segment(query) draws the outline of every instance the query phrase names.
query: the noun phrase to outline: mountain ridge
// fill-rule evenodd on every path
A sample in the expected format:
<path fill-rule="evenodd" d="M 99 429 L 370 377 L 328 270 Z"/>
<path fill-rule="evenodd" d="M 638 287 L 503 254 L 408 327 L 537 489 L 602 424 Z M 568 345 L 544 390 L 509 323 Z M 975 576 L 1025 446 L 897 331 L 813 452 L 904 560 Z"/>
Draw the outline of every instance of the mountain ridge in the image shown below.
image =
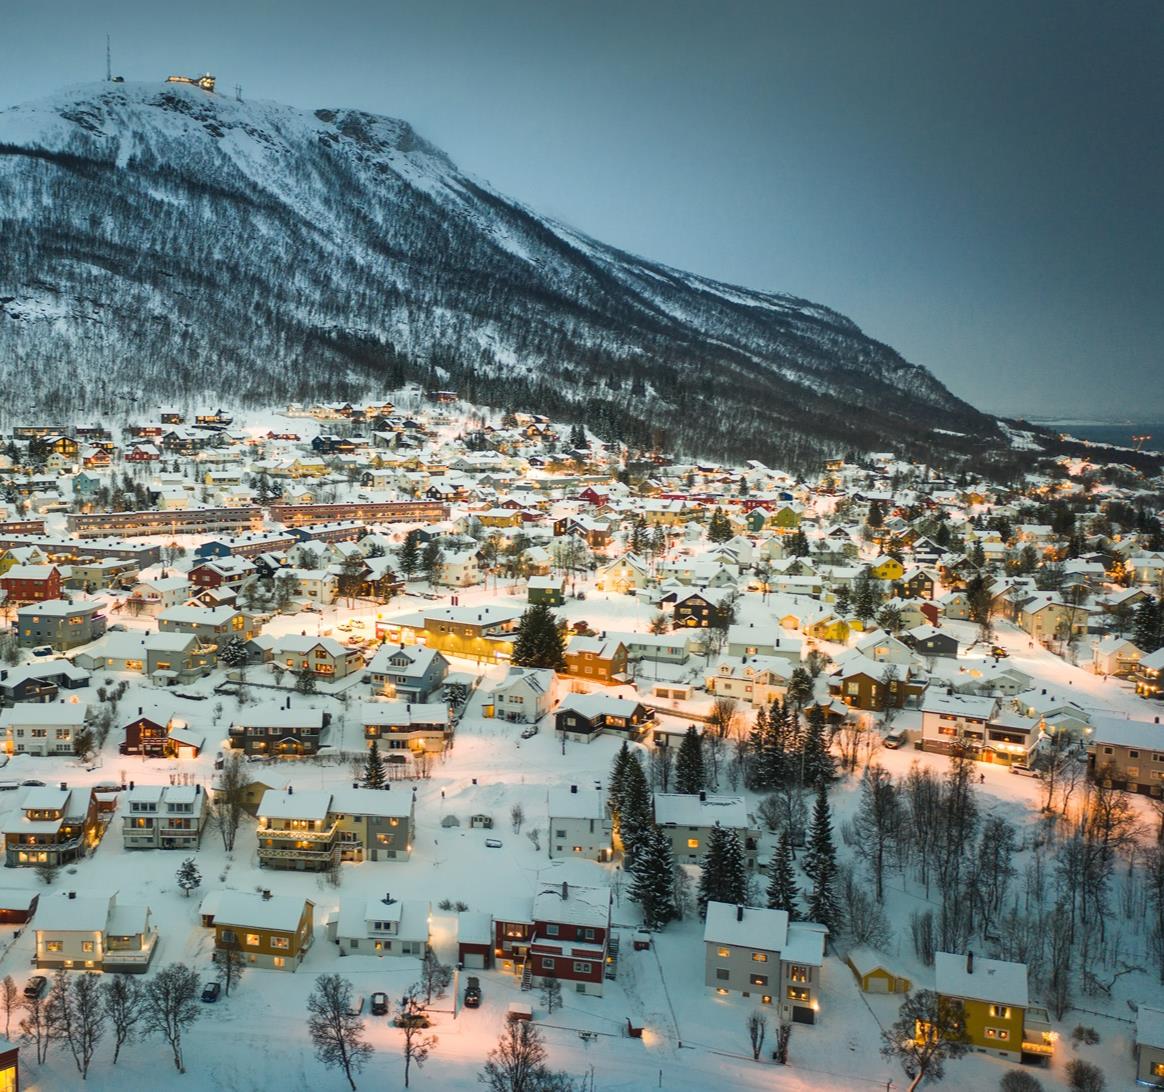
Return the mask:
<path fill-rule="evenodd" d="M 480 402 L 584 417 L 635 444 L 664 442 L 695 454 L 808 457 L 836 448 L 896 447 L 917 457 L 970 455 L 1001 441 L 994 420 L 954 396 L 925 369 L 910 363 L 836 311 L 792 295 L 726 284 L 627 253 L 535 211 L 466 174 L 406 122 L 343 107 L 306 110 L 265 102 L 242 102 L 183 85 L 129 83 L 74 86 L 47 99 L 0 111 L 0 180 L 14 197 L 0 206 L 0 231 L 13 242 L 0 276 L 0 374 L 16 365 L 31 377 L 32 396 L 47 408 L 83 395 L 104 398 L 155 387 L 167 398 L 223 389 L 246 400 L 340 396 L 413 378 L 455 386 Z M 63 359 L 74 365 L 67 384 L 50 372 Z"/>

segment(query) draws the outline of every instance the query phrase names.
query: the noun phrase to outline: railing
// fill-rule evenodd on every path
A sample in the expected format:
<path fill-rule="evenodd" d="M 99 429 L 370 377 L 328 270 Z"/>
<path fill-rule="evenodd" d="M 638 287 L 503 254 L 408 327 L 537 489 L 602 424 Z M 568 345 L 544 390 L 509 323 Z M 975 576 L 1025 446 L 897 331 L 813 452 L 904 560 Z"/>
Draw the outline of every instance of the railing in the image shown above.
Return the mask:
<path fill-rule="evenodd" d="M 1023 1039 L 1021 1046 L 1023 1052 L 1043 1054 L 1048 1056 L 1054 1054 L 1054 1044 L 1042 1041 L 1028 1041 Z"/>
<path fill-rule="evenodd" d="M 302 831 L 279 828 L 270 828 L 260 827 L 257 832 L 257 836 L 261 839 L 268 838 L 274 838 L 283 841 L 326 841 L 332 839 L 338 831 L 334 825 L 326 831 Z"/>
<path fill-rule="evenodd" d="M 260 858 L 297 859 L 316 861 L 324 861 L 332 859 L 335 855 L 335 850 L 280 849 L 260 846 L 258 852 Z"/>

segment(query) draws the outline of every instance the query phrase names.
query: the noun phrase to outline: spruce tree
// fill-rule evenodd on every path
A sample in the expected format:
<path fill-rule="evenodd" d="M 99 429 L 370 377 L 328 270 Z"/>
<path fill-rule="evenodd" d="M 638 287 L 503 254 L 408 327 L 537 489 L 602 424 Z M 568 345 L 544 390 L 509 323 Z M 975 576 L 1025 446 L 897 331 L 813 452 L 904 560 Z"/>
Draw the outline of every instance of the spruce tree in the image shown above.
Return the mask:
<path fill-rule="evenodd" d="M 410 579 L 420 570 L 421 559 L 420 532 L 417 528 L 407 532 L 399 552 L 398 561 L 402 572 Z"/>
<path fill-rule="evenodd" d="M 713 543 L 720 543 L 729 540 L 733 534 L 730 521 L 721 508 L 717 507 L 712 514 L 709 522 L 707 536 L 709 541 Z"/>
<path fill-rule="evenodd" d="M 378 748 L 378 740 L 372 739 L 366 759 L 362 783 L 365 788 L 379 789 L 383 788 L 386 780 L 384 764 Z"/>
<path fill-rule="evenodd" d="M 799 914 L 797 902 L 799 893 L 795 878 L 791 841 L 787 829 L 782 832 L 776 851 L 769 865 L 769 881 L 766 892 L 768 908 L 781 909 L 788 913 L 790 920 L 796 920 Z"/>
<path fill-rule="evenodd" d="M 627 896 L 640 906 L 645 926 L 649 929 L 660 929 L 678 916 L 674 892 L 674 862 L 670 840 L 658 826 L 652 824 L 644 834 L 631 874 L 631 882 Z"/>
<path fill-rule="evenodd" d="M 707 905 L 710 901 L 716 901 L 743 905 L 747 898 L 747 875 L 741 843 L 735 831 L 716 825 L 711 829 L 701 870 L 698 888 L 698 905 L 701 916 L 705 916 Z"/>
<path fill-rule="evenodd" d="M 676 759 L 675 780 L 676 792 L 683 794 L 698 794 L 706 785 L 701 738 L 694 726 L 689 726 L 681 742 Z"/>
<path fill-rule="evenodd" d="M 804 737 L 802 758 L 803 784 L 810 787 L 831 782 L 835 777 L 835 766 L 833 758 L 828 748 L 824 713 L 820 706 L 813 706 L 806 715 L 807 729 Z"/>
<path fill-rule="evenodd" d="M 772 787 L 766 779 L 766 770 L 764 759 L 770 730 L 768 711 L 761 705 L 756 712 L 754 724 L 749 734 L 746 753 L 745 782 L 749 789 L 762 790 Z"/>
<path fill-rule="evenodd" d="M 840 907 L 836 891 L 837 873 L 837 860 L 831 822 L 831 814 L 825 785 L 822 781 L 818 786 L 804 864 L 804 871 L 812 881 L 812 888 L 807 901 L 807 917 L 809 921 L 825 925 L 834 934 L 839 927 L 841 916 Z"/>
<path fill-rule="evenodd" d="M 852 591 L 852 609 L 857 618 L 866 623 L 873 618 L 878 608 L 880 596 L 876 586 L 867 569 L 863 569 L 854 581 Z"/>
<path fill-rule="evenodd" d="M 1133 642 L 1146 655 L 1158 650 L 1164 641 L 1161 604 L 1154 597 L 1149 595 L 1137 607 L 1134 621 Z"/>
<path fill-rule="evenodd" d="M 654 823 L 652 797 L 641 762 L 633 752 L 627 765 L 621 803 L 620 820 L 620 832 L 624 850 L 625 867 L 629 870 L 634 868 L 644 841 Z"/>
<path fill-rule="evenodd" d="M 566 667 L 563 641 L 556 617 L 545 604 L 536 604 L 527 608 L 522 614 L 513 648 L 511 662 L 516 666 L 550 668 L 556 671 L 565 671 Z"/>
<path fill-rule="evenodd" d="M 624 798 L 628 763 L 633 761 L 628 742 L 624 740 L 612 763 L 610 776 L 608 784 L 607 805 L 611 815 L 616 835 L 621 816 L 623 796 Z"/>

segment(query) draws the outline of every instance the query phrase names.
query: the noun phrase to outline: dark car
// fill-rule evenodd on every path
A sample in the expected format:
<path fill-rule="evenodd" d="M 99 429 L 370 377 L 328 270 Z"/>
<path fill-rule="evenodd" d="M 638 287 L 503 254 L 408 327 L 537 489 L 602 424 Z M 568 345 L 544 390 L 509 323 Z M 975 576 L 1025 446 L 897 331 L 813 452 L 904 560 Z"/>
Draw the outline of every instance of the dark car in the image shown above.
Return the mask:
<path fill-rule="evenodd" d="M 386 993 L 382 992 L 373 992 L 371 995 L 371 1011 L 372 1015 L 381 1016 L 386 1015 L 388 1011 L 388 999 Z"/>
<path fill-rule="evenodd" d="M 202 1001 L 208 1003 L 215 1003 L 219 998 L 221 991 L 221 982 L 213 981 L 205 984 L 202 990 L 201 997 Z"/>
<path fill-rule="evenodd" d="M 474 976 L 469 976 L 467 980 L 467 984 L 464 995 L 464 1006 L 467 1008 L 476 1008 L 480 1006 L 481 1000 L 481 991 L 478 977 Z"/>
<path fill-rule="evenodd" d="M 41 997 L 44 993 L 48 984 L 48 980 L 46 976 L 40 975 L 35 975 L 30 977 L 26 983 L 24 990 L 24 996 L 29 999 L 36 999 Z"/>

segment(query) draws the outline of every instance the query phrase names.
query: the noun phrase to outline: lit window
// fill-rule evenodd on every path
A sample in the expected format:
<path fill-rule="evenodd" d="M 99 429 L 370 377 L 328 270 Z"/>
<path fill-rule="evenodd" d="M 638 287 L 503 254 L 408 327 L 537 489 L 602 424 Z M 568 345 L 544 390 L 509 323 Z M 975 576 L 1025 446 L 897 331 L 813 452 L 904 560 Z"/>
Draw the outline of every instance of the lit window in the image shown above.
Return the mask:
<path fill-rule="evenodd" d="M 731 949 L 728 947 L 721 947 L 717 949 L 717 955 L 722 958 L 730 957 L 731 953 Z"/>
<path fill-rule="evenodd" d="M 289 938 L 285 937 L 273 936 L 270 941 L 270 946 L 274 949 L 285 950 L 289 950 Z"/>
<path fill-rule="evenodd" d="M 810 996 L 809 990 L 805 988 L 800 988 L 789 986 L 787 992 L 788 1000 L 807 1002 Z"/>
<path fill-rule="evenodd" d="M 251 933 L 245 934 L 245 944 L 248 946 L 255 947 L 260 945 L 261 939 L 259 934 Z"/>
<path fill-rule="evenodd" d="M 689 838 L 687 841 L 687 845 L 689 849 L 697 849 L 700 843 L 698 838 Z"/>
<path fill-rule="evenodd" d="M 1009 1020 L 1011 1017 L 1011 1010 L 1009 1007 L 1000 1005 L 990 1005 L 990 1017 L 997 1019 Z"/>
<path fill-rule="evenodd" d="M 768 960 L 768 955 L 763 952 L 753 952 L 751 956 L 753 962 L 766 963 Z"/>

